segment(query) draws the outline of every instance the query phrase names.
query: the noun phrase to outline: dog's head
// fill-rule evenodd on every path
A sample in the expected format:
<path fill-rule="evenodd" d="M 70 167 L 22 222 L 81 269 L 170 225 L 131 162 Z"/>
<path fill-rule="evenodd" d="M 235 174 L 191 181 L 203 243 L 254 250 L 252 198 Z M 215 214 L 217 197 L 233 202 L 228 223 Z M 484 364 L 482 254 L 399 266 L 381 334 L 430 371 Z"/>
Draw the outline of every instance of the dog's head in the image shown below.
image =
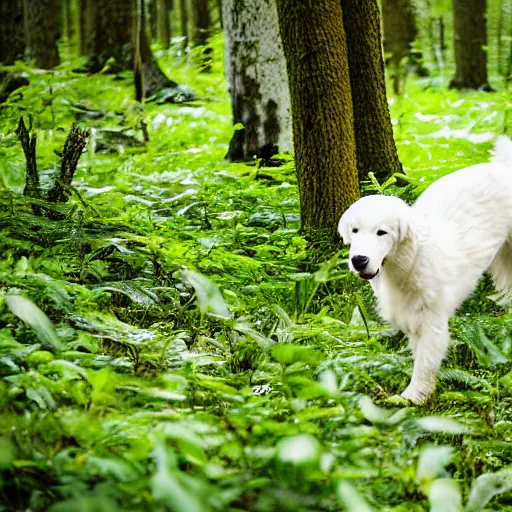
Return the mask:
<path fill-rule="evenodd" d="M 373 195 L 362 198 L 355 203 L 344 213 L 339 222 L 338 229 L 344 243 L 350 243 L 349 266 L 352 271 L 359 273 L 360 277 L 366 280 L 371 280 L 378 274 L 386 257 L 390 255 L 396 247 L 410 236 L 411 228 L 411 209 L 406 203 L 396 197 L 379 195 Z"/>

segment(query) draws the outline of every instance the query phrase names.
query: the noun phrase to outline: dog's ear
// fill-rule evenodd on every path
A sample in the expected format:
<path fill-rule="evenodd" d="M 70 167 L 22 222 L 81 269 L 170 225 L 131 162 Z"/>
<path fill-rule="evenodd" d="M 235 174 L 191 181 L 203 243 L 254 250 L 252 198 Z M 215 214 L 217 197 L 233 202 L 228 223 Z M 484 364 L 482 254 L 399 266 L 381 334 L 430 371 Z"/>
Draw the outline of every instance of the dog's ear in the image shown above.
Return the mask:
<path fill-rule="evenodd" d="M 400 213 L 397 217 L 397 237 L 399 242 L 403 242 L 407 240 L 412 236 L 413 232 L 413 217 L 411 209 L 407 206 L 406 208 L 401 209 Z"/>
<path fill-rule="evenodd" d="M 350 244 L 350 234 L 349 225 L 351 216 L 349 208 L 342 216 L 338 224 L 338 231 L 342 239 L 344 244 Z"/>

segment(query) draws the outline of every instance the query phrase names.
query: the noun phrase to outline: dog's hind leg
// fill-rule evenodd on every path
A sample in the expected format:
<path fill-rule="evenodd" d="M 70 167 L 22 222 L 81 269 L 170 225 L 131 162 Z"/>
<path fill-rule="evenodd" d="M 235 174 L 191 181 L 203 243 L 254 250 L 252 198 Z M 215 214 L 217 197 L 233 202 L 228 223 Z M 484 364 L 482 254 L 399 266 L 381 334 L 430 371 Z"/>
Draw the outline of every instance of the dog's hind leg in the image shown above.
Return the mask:
<path fill-rule="evenodd" d="M 509 239 L 500 249 L 496 255 L 490 267 L 490 271 L 497 293 L 491 297 L 494 300 L 500 304 L 504 304 L 508 302 L 512 301 L 512 238 Z"/>
<path fill-rule="evenodd" d="M 414 369 L 410 384 L 402 394 L 402 396 L 417 404 L 425 402 L 434 391 L 436 383 L 436 377 L 447 350 L 450 340 L 448 326 L 448 319 L 432 318 L 430 321 L 426 320 L 417 339 L 411 340 L 411 344 L 414 348 Z"/>

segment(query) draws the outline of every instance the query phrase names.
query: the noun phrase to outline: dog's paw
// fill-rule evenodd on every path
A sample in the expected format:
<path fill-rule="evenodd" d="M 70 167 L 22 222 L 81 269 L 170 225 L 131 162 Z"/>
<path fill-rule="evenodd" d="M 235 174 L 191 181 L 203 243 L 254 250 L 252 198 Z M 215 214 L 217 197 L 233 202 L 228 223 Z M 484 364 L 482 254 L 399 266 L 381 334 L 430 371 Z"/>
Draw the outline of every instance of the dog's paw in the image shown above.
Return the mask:
<path fill-rule="evenodd" d="M 421 405 L 425 403 L 431 395 L 435 389 L 419 389 L 415 386 L 409 385 L 404 391 L 401 396 L 416 405 Z"/>

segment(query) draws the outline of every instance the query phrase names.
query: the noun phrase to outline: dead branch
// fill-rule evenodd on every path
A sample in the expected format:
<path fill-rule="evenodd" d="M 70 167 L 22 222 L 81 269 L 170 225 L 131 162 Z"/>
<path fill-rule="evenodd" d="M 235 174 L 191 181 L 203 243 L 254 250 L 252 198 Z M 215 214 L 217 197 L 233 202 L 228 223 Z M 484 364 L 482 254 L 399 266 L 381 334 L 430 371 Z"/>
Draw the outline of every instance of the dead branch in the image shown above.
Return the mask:
<path fill-rule="evenodd" d="M 23 117 L 21 117 L 16 132 L 25 155 L 26 163 L 26 184 L 24 190 L 24 195 L 29 196 L 37 197 L 40 195 L 39 184 L 39 177 L 37 169 L 36 154 L 36 135 L 34 134 L 30 135 L 25 125 Z"/>
<path fill-rule="evenodd" d="M 77 166 L 80 157 L 87 143 L 89 135 L 89 131 L 80 129 L 74 124 L 73 124 L 66 140 L 62 154 L 62 161 L 59 175 L 53 186 L 48 193 L 48 201 L 55 202 L 63 202 L 67 201 L 69 193 L 66 188 L 71 185 Z"/>

